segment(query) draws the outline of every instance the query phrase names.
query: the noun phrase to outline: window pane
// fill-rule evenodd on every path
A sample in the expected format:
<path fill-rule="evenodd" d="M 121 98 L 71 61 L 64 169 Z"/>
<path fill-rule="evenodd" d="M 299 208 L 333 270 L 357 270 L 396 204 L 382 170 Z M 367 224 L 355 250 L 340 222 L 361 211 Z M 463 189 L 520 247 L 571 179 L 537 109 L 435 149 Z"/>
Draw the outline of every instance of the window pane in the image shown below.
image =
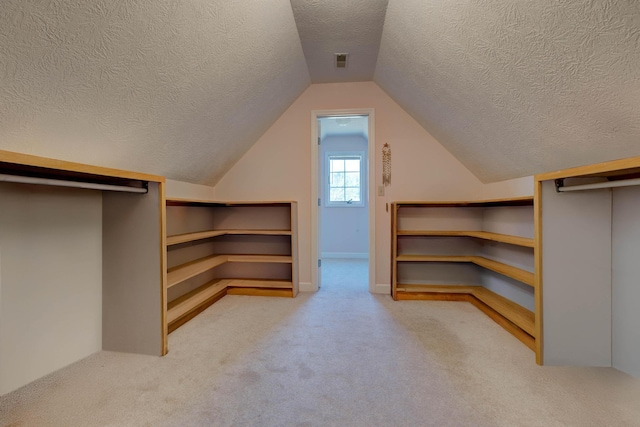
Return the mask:
<path fill-rule="evenodd" d="M 360 185 L 360 173 L 358 172 L 346 172 L 345 186 L 350 187 L 359 187 Z"/>
<path fill-rule="evenodd" d="M 340 187 L 344 186 L 344 173 L 342 172 L 335 173 L 331 173 L 331 177 L 330 186 L 333 187 Z"/>
<path fill-rule="evenodd" d="M 330 201 L 332 202 L 341 201 L 345 201 L 344 195 L 345 196 L 343 188 L 331 188 L 330 193 Z"/>
<path fill-rule="evenodd" d="M 354 202 L 359 202 L 360 200 L 360 189 L 358 188 L 346 188 L 345 191 L 345 200 L 350 200 Z"/>
<path fill-rule="evenodd" d="M 360 170 L 360 160 L 358 159 L 349 159 L 345 161 L 345 170 L 348 171 L 359 172 Z"/>
<path fill-rule="evenodd" d="M 344 160 L 340 159 L 336 160 L 337 159 L 330 159 L 330 170 L 331 172 L 335 172 L 344 171 Z"/>

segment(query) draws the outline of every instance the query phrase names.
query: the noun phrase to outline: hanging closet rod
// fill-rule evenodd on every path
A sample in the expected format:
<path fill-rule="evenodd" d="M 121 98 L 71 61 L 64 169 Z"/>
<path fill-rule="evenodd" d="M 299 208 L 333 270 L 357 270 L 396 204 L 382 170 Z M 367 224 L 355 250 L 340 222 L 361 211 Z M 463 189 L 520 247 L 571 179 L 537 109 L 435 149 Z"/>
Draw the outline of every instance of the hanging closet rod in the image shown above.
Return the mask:
<path fill-rule="evenodd" d="M 73 181 L 32 177 L 14 175 L 0 174 L 0 182 L 5 182 L 29 184 L 44 185 L 64 187 L 88 189 L 123 192 L 138 193 L 148 193 L 145 182 L 145 188 L 143 188 L 103 184 Z"/>
<path fill-rule="evenodd" d="M 569 186 L 564 186 L 564 179 L 559 179 L 555 180 L 556 188 L 557 192 L 565 192 L 587 190 L 609 188 L 632 186 L 640 185 L 640 178 L 635 178 L 637 179 L 633 179 L 614 181 L 609 181 L 600 183 L 588 184 Z"/>

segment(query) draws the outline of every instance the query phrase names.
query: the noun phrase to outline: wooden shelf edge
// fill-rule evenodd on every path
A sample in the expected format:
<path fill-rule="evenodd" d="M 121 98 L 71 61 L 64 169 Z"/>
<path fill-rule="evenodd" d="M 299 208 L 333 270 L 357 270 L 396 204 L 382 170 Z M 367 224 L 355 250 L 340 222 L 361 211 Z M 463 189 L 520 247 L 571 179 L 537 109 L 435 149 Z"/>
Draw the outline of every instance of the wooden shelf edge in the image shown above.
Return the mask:
<path fill-rule="evenodd" d="M 227 258 L 227 262 L 235 262 L 258 263 L 292 263 L 293 261 L 292 256 L 286 255 L 254 255 L 231 254 L 225 255 Z"/>
<path fill-rule="evenodd" d="M 292 234 L 291 230 L 271 230 L 261 229 L 257 230 L 245 229 L 227 229 L 223 230 L 212 230 L 168 236 L 166 245 L 168 246 L 215 237 L 219 236 L 228 235 L 279 235 L 286 236 Z"/>
<path fill-rule="evenodd" d="M 469 262 L 506 276 L 535 288 L 535 279 L 534 274 L 525 270 L 505 264 L 501 262 L 480 256 L 452 256 L 430 255 L 415 255 L 403 254 L 396 257 L 396 262 Z"/>
<path fill-rule="evenodd" d="M 534 248 L 534 239 L 517 236 L 496 233 L 481 231 L 463 230 L 465 231 L 449 230 L 397 230 L 397 236 L 416 236 L 453 237 L 469 237 L 492 241 L 525 247 Z"/>
<path fill-rule="evenodd" d="M 293 289 L 293 283 L 290 281 L 275 280 L 259 279 L 229 279 L 227 287 L 261 288 L 286 289 Z"/>
<path fill-rule="evenodd" d="M 227 262 L 228 255 L 212 255 L 207 257 L 201 258 L 169 269 L 167 273 L 167 289 L 168 289 L 191 278 L 216 267 L 226 262 Z"/>
<path fill-rule="evenodd" d="M 484 268 L 488 269 L 516 280 L 535 288 L 535 284 L 534 273 L 494 260 L 480 256 L 471 256 L 471 262 Z"/>
<path fill-rule="evenodd" d="M 291 298 L 295 297 L 292 289 L 283 289 L 263 288 L 241 287 L 230 287 L 226 290 L 228 295 L 260 296 L 281 297 Z"/>
<path fill-rule="evenodd" d="M 470 201 L 396 201 L 392 203 L 399 207 L 481 207 L 512 206 L 533 206 L 533 196 L 524 196 L 522 197 L 517 197 Z"/>
<path fill-rule="evenodd" d="M 396 300 L 428 300 L 451 301 L 465 301 L 471 303 L 490 317 L 497 323 L 515 336 L 535 352 L 535 321 L 533 312 L 481 286 L 449 285 L 398 285 L 396 289 Z M 410 291 L 402 290 L 401 286 L 415 288 Z"/>
<path fill-rule="evenodd" d="M 401 262 L 472 262 L 471 256 L 467 256 L 431 255 L 416 255 L 405 254 L 396 256 L 396 261 Z"/>
<path fill-rule="evenodd" d="M 207 283 L 168 303 L 167 314 L 167 323 L 170 325 L 187 314 L 199 308 L 210 300 L 222 293 L 226 292 L 227 287 L 229 280 L 225 279 L 219 279 Z"/>

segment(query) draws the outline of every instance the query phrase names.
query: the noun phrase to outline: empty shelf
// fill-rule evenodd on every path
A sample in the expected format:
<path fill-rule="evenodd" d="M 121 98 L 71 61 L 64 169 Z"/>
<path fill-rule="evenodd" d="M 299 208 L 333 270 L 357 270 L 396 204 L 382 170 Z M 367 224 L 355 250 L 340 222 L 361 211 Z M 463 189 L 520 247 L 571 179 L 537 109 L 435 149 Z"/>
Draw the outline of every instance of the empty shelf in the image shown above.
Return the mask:
<path fill-rule="evenodd" d="M 290 281 L 270 280 L 258 279 L 229 279 L 227 286 L 230 287 L 238 287 L 261 288 L 270 288 L 289 289 L 293 289 L 293 283 Z"/>
<path fill-rule="evenodd" d="M 441 294 L 467 294 L 472 296 L 489 307 L 514 324 L 531 336 L 535 336 L 535 322 L 534 313 L 527 309 L 481 286 L 449 285 L 431 285 L 427 284 L 413 285 L 397 284 L 397 291 L 406 293 Z"/>
<path fill-rule="evenodd" d="M 167 276 L 167 289 L 186 280 L 224 263 L 227 261 L 227 255 L 213 255 L 207 257 L 198 259 L 194 261 L 169 269 Z"/>
<path fill-rule="evenodd" d="M 470 262 L 482 267 L 504 275 L 533 287 L 535 287 L 534 274 L 525 270 L 483 257 L 479 256 L 451 256 L 429 255 L 398 255 L 396 259 L 399 262 Z"/>
<path fill-rule="evenodd" d="M 225 235 L 290 235 L 292 234 L 291 230 L 270 230 L 262 229 L 258 230 L 248 229 L 232 229 L 230 230 L 213 230 L 175 235 L 167 237 L 167 246 L 210 238 L 213 237 Z"/>
<path fill-rule="evenodd" d="M 194 290 L 180 297 L 173 301 L 169 302 L 167 313 L 167 322 L 171 323 L 188 313 L 206 304 L 218 295 L 225 292 L 229 281 L 225 279 L 218 279 L 201 286 Z"/>
<path fill-rule="evenodd" d="M 398 230 L 397 234 L 400 236 L 444 236 L 465 237 L 469 237 L 505 243 L 520 246 L 534 248 L 534 240 L 530 238 L 480 231 L 464 231 L 444 230 L 440 231 L 434 230 Z"/>
<path fill-rule="evenodd" d="M 236 262 L 259 263 L 292 263 L 292 257 L 287 255 L 239 255 L 226 255 L 228 262 Z"/>
<path fill-rule="evenodd" d="M 512 322 L 530 335 L 535 337 L 535 322 L 534 313 L 508 299 L 501 296 L 483 287 L 479 287 L 473 291 L 472 295 L 479 300 Z"/>

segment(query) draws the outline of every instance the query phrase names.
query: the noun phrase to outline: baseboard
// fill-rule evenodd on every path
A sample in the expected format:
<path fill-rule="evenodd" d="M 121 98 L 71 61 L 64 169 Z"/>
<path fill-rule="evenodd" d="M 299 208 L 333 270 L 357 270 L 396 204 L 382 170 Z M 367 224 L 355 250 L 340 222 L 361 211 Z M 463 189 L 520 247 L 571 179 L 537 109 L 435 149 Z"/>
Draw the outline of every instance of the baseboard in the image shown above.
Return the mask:
<path fill-rule="evenodd" d="M 373 293 L 378 294 L 385 294 L 390 295 L 390 284 L 376 284 L 374 289 L 373 292 Z"/>
<path fill-rule="evenodd" d="M 362 259 L 369 259 L 368 253 L 363 253 L 341 252 L 322 252 L 321 255 L 322 258 L 333 259 L 331 258 Z"/>
<path fill-rule="evenodd" d="M 312 283 L 308 282 L 299 282 L 299 291 L 302 292 L 315 292 L 318 290 L 317 289 Z"/>

